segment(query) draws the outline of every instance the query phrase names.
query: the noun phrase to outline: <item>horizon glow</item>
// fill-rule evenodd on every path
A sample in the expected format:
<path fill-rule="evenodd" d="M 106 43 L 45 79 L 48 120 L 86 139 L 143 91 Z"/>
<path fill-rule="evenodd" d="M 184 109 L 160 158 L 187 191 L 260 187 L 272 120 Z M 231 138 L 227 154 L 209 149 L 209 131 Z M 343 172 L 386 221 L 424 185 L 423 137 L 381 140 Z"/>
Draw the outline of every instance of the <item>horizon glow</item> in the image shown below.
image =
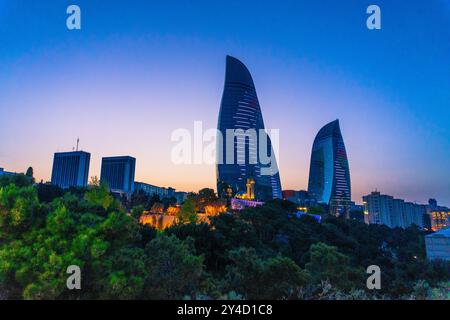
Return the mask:
<path fill-rule="evenodd" d="M 178 128 L 194 129 L 194 121 L 202 121 L 204 128 L 216 128 L 225 75 L 225 56 L 229 54 L 241 60 L 252 74 L 267 129 L 280 129 L 280 154 L 278 160 L 282 189 L 307 189 L 312 142 L 319 128 L 338 117 L 349 160 L 353 200 L 360 204 L 362 195 L 375 190 L 414 202 L 425 203 L 430 198 L 436 198 L 439 204 L 450 205 L 450 17 L 449 1 L 437 0 L 406 5 L 389 1 L 376 1 L 382 12 L 382 29 L 370 31 L 366 27 L 368 1 L 348 1 L 339 5 L 333 1 L 288 1 L 277 5 L 252 1 L 229 1 L 225 4 L 202 1 L 173 1 L 169 4 L 136 1 L 131 8 L 124 0 L 108 1 L 76 0 L 82 11 L 82 30 L 68 31 L 65 24 L 68 1 L 0 1 L 0 166 L 9 171 L 24 172 L 29 165 L 33 167 L 37 181 L 50 179 L 54 151 L 71 151 L 80 137 L 80 148 L 91 153 L 90 176 L 99 176 L 101 157 L 116 155 L 129 155 L 136 158 L 136 180 L 183 191 L 197 191 L 205 186 L 215 189 L 216 180 L 215 165 L 174 165 L 171 160 L 171 133 Z"/>

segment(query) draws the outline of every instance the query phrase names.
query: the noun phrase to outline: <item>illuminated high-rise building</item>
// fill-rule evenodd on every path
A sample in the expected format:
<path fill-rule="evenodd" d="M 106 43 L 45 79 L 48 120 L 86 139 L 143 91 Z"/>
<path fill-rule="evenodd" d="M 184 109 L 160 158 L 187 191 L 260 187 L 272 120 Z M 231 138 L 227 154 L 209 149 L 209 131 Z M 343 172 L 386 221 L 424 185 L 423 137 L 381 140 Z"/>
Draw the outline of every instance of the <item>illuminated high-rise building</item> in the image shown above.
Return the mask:
<path fill-rule="evenodd" d="M 342 137 L 338 119 L 322 127 L 315 138 L 312 149 L 308 187 L 308 191 L 318 202 L 328 204 L 330 208 L 330 213 L 337 215 L 344 215 L 348 217 L 351 198 L 351 190 L 349 166 L 344 142 Z"/>
<path fill-rule="evenodd" d="M 240 193 L 245 193 L 247 188 L 247 179 L 251 177 L 254 181 L 254 199 L 264 201 L 282 197 L 280 179 L 276 160 L 273 154 L 271 139 L 265 135 L 266 145 L 261 149 L 260 134 L 265 129 L 262 114 L 251 74 L 243 63 L 234 57 L 226 56 L 226 73 L 224 90 L 221 103 L 217 129 L 222 133 L 223 140 L 218 142 L 217 149 L 218 153 L 217 174 L 217 187 L 219 196 L 228 197 Z M 272 159 L 270 163 L 261 160 L 261 153 Z M 231 136 L 226 135 L 229 130 L 234 130 L 235 135 Z M 252 133 L 256 135 L 257 141 L 252 137 Z M 230 164 L 229 158 L 233 159 Z"/>

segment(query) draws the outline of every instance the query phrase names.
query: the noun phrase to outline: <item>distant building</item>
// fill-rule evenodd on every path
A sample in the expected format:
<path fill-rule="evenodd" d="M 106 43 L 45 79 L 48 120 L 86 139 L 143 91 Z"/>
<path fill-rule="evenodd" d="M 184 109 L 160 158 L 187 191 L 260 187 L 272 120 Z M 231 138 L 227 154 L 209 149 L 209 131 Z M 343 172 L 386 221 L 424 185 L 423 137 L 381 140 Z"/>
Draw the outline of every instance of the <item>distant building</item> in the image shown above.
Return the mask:
<path fill-rule="evenodd" d="M 395 227 L 392 221 L 393 209 L 393 196 L 383 195 L 378 192 L 372 192 L 371 194 L 363 197 L 363 203 L 365 207 L 366 217 L 366 223 L 371 224 L 383 224 L 388 226 L 392 228 Z"/>
<path fill-rule="evenodd" d="M 316 198 L 319 203 L 323 203 L 329 205 L 330 213 L 338 216 L 340 215 L 349 216 L 349 206 L 351 199 L 351 188 L 349 167 L 346 150 L 340 128 L 339 121 L 335 120 L 321 128 L 315 138 L 312 149 L 308 187 L 309 194 Z"/>
<path fill-rule="evenodd" d="M 442 206 L 438 206 L 437 200 L 433 199 L 429 199 L 428 203 L 427 212 L 430 222 L 430 227 L 433 231 L 437 231 L 444 228 L 450 227 L 450 210 L 448 207 Z"/>
<path fill-rule="evenodd" d="M 136 159 L 132 157 L 128 156 L 117 156 L 113 157 L 103 157 L 102 160 L 100 180 L 101 183 L 106 183 L 112 192 L 122 194 L 131 194 L 134 190 L 134 184 Z"/>
<path fill-rule="evenodd" d="M 187 192 L 175 191 L 177 190 L 171 187 L 160 187 L 146 183 L 140 182 L 135 182 L 135 190 L 137 191 L 141 190 L 150 196 L 157 195 L 158 195 L 160 199 L 168 198 L 172 198 L 173 196 L 176 200 L 178 205 L 184 202 L 187 197 L 188 193 Z"/>
<path fill-rule="evenodd" d="M 158 195 L 160 199 L 166 198 L 175 197 L 175 193 L 176 193 L 174 188 L 168 187 L 169 188 L 155 186 L 147 183 L 139 182 L 135 182 L 135 190 L 137 191 L 141 190 L 145 192 L 148 196 Z"/>
<path fill-rule="evenodd" d="M 4 171 L 4 168 L 0 168 L 0 176 L 13 176 L 18 174 L 13 172 Z"/>
<path fill-rule="evenodd" d="M 303 207 L 308 208 L 317 206 L 317 200 L 308 193 L 307 191 L 303 190 L 295 191 L 297 190 L 284 190 L 282 191 L 283 199 L 284 199 L 292 202 L 296 204 L 300 207 Z"/>
<path fill-rule="evenodd" d="M 420 228 L 424 228 L 424 217 L 427 211 L 427 206 L 404 201 L 401 199 L 396 199 L 392 196 L 380 194 L 382 193 L 375 191 L 370 194 L 363 197 L 364 212 L 365 218 L 365 222 L 369 224 L 382 224 L 392 228 L 399 227 L 406 228 L 414 224 Z"/>
<path fill-rule="evenodd" d="M 350 219 L 358 220 L 359 221 L 363 222 L 365 221 L 364 216 L 364 207 L 363 205 L 359 205 L 352 201 L 350 203 L 350 213 L 349 215 Z"/>
<path fill-rule="evenodd" d="M 186 200 L 188 193 L 186 192 L 174 192 L 174 197 L 176 198 L 177 202 L 177 204 L 181 204 L 182 203 Z"/>
<path fill-rule="evenodd" d="M 447 210 L 439 210 L 433 209 L 435 210 L 431 210 L 430 215 L 431 224 L 431 228 L 433 231 L 437 231 L 445 228 L 450 227 L 450 212 L 447 208 Z"/>
<path fill-rule="evenodd" d="M 87 187 L 90 161 L 90 153 L 82 151 L 76 151 L 72 152 L 59 152 L 54 154 L 53 166 L 52 170 L 51 183 L 64 189 L 72 187 Z"/>
<path fill-rule="evenodd" d="M 437 205 L 437 200 L 435 199 L 430 198 L 428 201 L 429 207 L 431 208 L 435 208 L 439 205 Z"/>
<path fill-rule="evenodd" d="M 254 207 L 261 206 L 265 203 L 264 202 L 252 200 L 248 200 L 236 198 L 232 198 L 231 201 L 231 209 L 234 210 L 241 210 L 247 207 Z"/>
<path fill-rule="evenodd" d="M 450 228 L 446 228 L 432 234 L 425 236 L 425 241 L 426 251 L 428 259 L 433 260 L 445 260 L 450 261 Z"/>

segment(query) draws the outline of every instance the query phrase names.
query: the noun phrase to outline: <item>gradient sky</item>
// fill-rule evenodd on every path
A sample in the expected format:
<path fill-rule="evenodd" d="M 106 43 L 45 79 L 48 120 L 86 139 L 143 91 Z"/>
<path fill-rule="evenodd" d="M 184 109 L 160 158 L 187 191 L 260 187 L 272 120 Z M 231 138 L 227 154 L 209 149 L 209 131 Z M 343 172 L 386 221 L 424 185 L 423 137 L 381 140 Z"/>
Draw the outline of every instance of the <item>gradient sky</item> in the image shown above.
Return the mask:
<path fill-rule="evenodd" d="M 362 195 L 375 189 L 410 201 L 425 202 L 432 196 L 445 206 L 450 204 L 450 0 L 410 1 L 333 1 L 139 1 L 65 0 L 30 1 L 0 0 L 0 166 L 9 171 L 22 172 L 32 165 L 37 179 L 50 180 L 53 152 L 71 150 L 79 136 L 81 149 L 91 152 L 90 176 L 99 175 L 101 156 L 131 155 L 137 158 L 136 180 L 186 191 L 215 186 L 215 167 L 210 165 L 173 165 L 170 158 L 172 131 L 178 128 L 193 130 L 194 121 L 201 120 L 206 128 L 216 128 L 225 70 L 225 57 L 228 53 L 242 60 L 248 67 L 254 79 L 266 127 L 280 129 L 280 174 L 283 189 L 307 189 L 311 147 L 315 134 L 327 122 L 339 118 L 350 164 L 353 199 L 360 204 Z M 69 31 L 66 27 L 66 7 L 71 4 L 80 5 L 82 13 L 82 31 Z M 369 31 L 366 27 L 366 7 L 371 4 L 380 5 L 382 13 L 382 31 Z"/>

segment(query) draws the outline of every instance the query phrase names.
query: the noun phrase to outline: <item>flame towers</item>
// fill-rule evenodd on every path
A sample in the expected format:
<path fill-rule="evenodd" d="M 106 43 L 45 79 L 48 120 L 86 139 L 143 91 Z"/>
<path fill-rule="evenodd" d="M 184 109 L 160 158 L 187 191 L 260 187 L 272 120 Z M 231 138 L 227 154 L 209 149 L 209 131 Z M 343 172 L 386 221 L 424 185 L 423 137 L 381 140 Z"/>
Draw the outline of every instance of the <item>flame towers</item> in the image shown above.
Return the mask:
<path fill-rule="evenodd" d="M 351 199 L 351 189 L 349 167 L 345 146 L 340 130 L 339 121 L 335 120 L 322 127 L 315 138 L 312 149 L 308 190 L 318 201 L 329 205 L 330 209 L 330 213 L 337 215 L 349 215 L 349 206 Z"/>
<path fill-rule="evenodd" d="M 253 80 L 250 73 L 244 64 L 236 58 L 226 56 L 226 73 L 224 90 L 221 103 L 218 124 L 218 129 L 224 140 L 218 142 L 217 149 L 218 153 L 217 170 L 217 188 L 219 196 L 224 197 L 246 192 L 246 186 L 249 179 L 254 181 L 254 198 L 263 201 L 281 197 L 281 187 L 277 164 L 274 156 L 270 138 L 266 136 L 266 143 L 256 142 L 251 137 L 253 132 L 259 135 L 259 141 L 261 138 L 260 133 L 265 131 L 264 123 Z M 264 153 L 272 159 L 270 163 L 261 160 Z M 227 135 L 230 130 L 235 131 L 232 136 Z M 231 163 L 228 159 L 234 159 Z"/>

